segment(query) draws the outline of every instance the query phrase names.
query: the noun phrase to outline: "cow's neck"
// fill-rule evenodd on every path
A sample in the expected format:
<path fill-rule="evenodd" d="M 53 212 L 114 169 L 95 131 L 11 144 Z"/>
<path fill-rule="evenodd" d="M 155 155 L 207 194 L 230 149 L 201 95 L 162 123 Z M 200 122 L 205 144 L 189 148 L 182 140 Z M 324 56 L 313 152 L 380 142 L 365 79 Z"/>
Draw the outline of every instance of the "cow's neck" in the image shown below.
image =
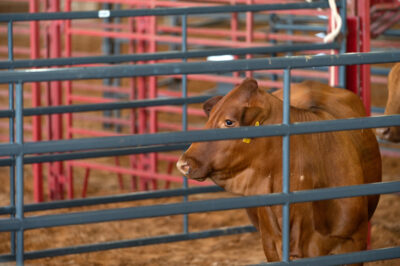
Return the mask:
<path fill-rule="evenodd" d="M 272 193 L 274 185 L 274 172 L 269 172 L 267 167 L 260 168 L 255 165 L 252 165 L 242 170 L 237 172 L 228 179 L 213 179 L 216 184 L 224 188 L 225 190 L 235 194 L 248 196 L 249 195 L 259 195 L 263 194 Z"/>

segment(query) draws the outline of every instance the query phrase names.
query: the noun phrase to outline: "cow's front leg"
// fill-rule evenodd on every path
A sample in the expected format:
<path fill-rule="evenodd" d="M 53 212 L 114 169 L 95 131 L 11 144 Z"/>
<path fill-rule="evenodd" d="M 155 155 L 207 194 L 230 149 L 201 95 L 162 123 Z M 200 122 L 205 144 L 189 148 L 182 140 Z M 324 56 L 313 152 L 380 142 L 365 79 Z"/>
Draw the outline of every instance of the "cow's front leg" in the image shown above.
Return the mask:
<path fill-rule="evenodd" d="M 270 207 L 259 207 L 257 213 L 258 219 L 259 229 L 261 236 L 262 243 L 264 251 L 267 261 L 271 262 L 274 261 L 280 261 L 282 258 L 282 248 L 281 231 L 278 219 Z"/>

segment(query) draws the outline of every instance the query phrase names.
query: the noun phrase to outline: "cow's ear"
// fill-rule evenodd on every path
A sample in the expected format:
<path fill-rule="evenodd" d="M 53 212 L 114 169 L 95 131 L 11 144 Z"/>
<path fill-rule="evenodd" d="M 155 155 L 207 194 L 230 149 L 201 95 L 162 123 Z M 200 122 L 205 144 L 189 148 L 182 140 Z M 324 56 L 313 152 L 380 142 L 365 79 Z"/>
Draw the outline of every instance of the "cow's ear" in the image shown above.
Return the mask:
<path fill-rule="evenodd" d="M 205 113 L 207 116 L 208 118 L 210 113 L 213 107 L 219 100 L 223 98 L 223 96 L 215 96 L 209 99 L 205 102 L 203 104 L 203 109 Z"/>
<path fill-rule="evenodd" d="M 241 126 L 250 126 L 255 125 L 257 121 L 261 120 L 263 109 L 260 107 L 254 106 L 256 107 L 244 107 L 240 123 L 241 121 Z"/>

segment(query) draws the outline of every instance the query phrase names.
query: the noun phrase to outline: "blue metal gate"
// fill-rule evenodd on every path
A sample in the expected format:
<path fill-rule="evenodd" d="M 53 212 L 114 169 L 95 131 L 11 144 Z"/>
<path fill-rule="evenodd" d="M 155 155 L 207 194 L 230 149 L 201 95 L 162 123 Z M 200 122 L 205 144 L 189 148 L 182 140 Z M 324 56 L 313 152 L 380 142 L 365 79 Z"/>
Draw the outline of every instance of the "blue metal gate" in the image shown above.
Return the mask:
<path fill-rule="evenodd" d="M 393 125 L 400 126 L 400 115 L 290 124 L 289 116 L 290 74 L 292 69 L 328 66 L 341 66 L 357 64 L 400 62 L 400 52 L 394 51 L 318 56 L 297 56 L 281 58 L 262 58 L 221 62 L 188 62 L 165 64 L 137 65 L 120 65 L 99 67 L 35 70 L 10 70 L 0 72 L 0 84 L 9 84 L 10 100 L 10 110 L 0 111 L 0 118 L 10 118 L 10 143 L 0 145 L 0 155 L 9 157 L 0 161 L 0 166 L 11 166 L 11 204 L 0 208 L 0 214 L 9 214 L 9 218 L 0 219 L 0 231 L 12 232 L 12 253 L 0 256 L 0 261 L 15 261 L 19 264 L 23 264 L 24 260 L 118 248 L 203 238 L 231 234 L 254 231 L 253 226 L 248 226 L 188 233 L 187 226 L 182 234 L 170 235 L 48 250 L 24 252 L 24 231 L 31 229 L 122 220 L 243 208 L 270 205 L 283 205 L 283 261 L 267 265 L 330 265 L 396 258 L 400 257 L 400 247 L 396 247 L 323 257 L 302 259 L 294 261 L 289 261 L 289 205 L 295 203 L 367 195 L 400 192 L 400 181 L 293 192 L 289 192 L 289 135 L 368 128 L 384 127 Z M 284 119 L 282 124 L 247 128 L 205 130 L 95 138 L 34 142 L 24 142 L 24 117 L 28 116 L 143 107 L 165 105 L 184 105 L 202 102 L 210 96 L 188 97 L 114 103 L 31 108 L 23 108 L 24 84 L 28 82 L 115 78 L 139 76 L 212 73 L 262 69 L 284 69 Z M 24 205 L 24 164 L 142 153 L 185 149 L 191 142 L 260 137 L 283 136 L 283 193 L 278 194 L 208 200 L 159 205 L 24 217 L 25 212 L 116 202 L 129 201 L 148 198 L 189 195 L 199 193 L 221 191 L 216 187 L 197 187 L 117 196 Z M 122 10 L 113 12 L 109 15 L 121 17 L 159 15 L 181 15 L 183 32 L 186 32 L 187 16 L 194 14 L 229 12 L 240 12 L 294 8 L 310 8 L 327 7 L 327 1 L 285 5 L 263 5 L 202 8 L 189 8 L 142 10 Z M 234 50 L 208 51 L 188 51 L 184 48 L 184 52 L 147 55 L 136 55 L 113 57 L 80 58 L 77 62 L 122 62 L 164 57 L 185 59 L 189 57 L 231 53 L 257 53 L 254 48 Z M 9 47 L 12 52 L 12 26 L 14 21 L 89 18 L 98 18 L 98 12 L 73 12 L 69 13 L 31 14 L 16 16 L 1 15 L 0 22 L 7 22 L 9 26 Z M 74 59 L 14 60 L 11 52 L 9 62 L 0 62 L 0 66 L 11 69 L 19 67 L 36 66 L 69 65 L 74 64 Z M 327 50 L 338 44 L 322 44 Z M 11 136 L 15 125 L 15 139 Z M 265 49 L 273 52 L 278 47 Z M 183 48 L 185 45 L 186 34 L 183 38 Z"/>

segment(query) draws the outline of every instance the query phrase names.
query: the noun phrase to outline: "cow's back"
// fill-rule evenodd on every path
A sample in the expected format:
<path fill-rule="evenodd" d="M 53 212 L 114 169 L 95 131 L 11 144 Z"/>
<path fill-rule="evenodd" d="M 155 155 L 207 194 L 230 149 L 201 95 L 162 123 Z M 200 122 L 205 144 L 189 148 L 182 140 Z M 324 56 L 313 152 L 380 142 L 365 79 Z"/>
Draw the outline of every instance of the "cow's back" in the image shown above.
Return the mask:
<path fill-rule="evenodd" d="M 358 96 L 348 90 L 331 87 L 325 84 L 315 81 L 305 81 L 301 83 L 293 84 L 291 88 L 291 105 L 298 108 L 308 110 L 313 110 L 316 112 L 327 112 L 325 119 L 341 119 L 362 117 L 366 116 L 365 108 Z M 381 158 L 378 143 L 374 134 L 371 129 L 358 130 L 348 131 L 351 140 L 359 157 L 365 183 L 381 182 Z M 379 199 L 379 195 L 368 196 L 368 208 L 369 217 L 370 219 L 375 210 Z M 272 94 L 279 98 L 283 99 L 283 90 L 278 90 Z"/>

